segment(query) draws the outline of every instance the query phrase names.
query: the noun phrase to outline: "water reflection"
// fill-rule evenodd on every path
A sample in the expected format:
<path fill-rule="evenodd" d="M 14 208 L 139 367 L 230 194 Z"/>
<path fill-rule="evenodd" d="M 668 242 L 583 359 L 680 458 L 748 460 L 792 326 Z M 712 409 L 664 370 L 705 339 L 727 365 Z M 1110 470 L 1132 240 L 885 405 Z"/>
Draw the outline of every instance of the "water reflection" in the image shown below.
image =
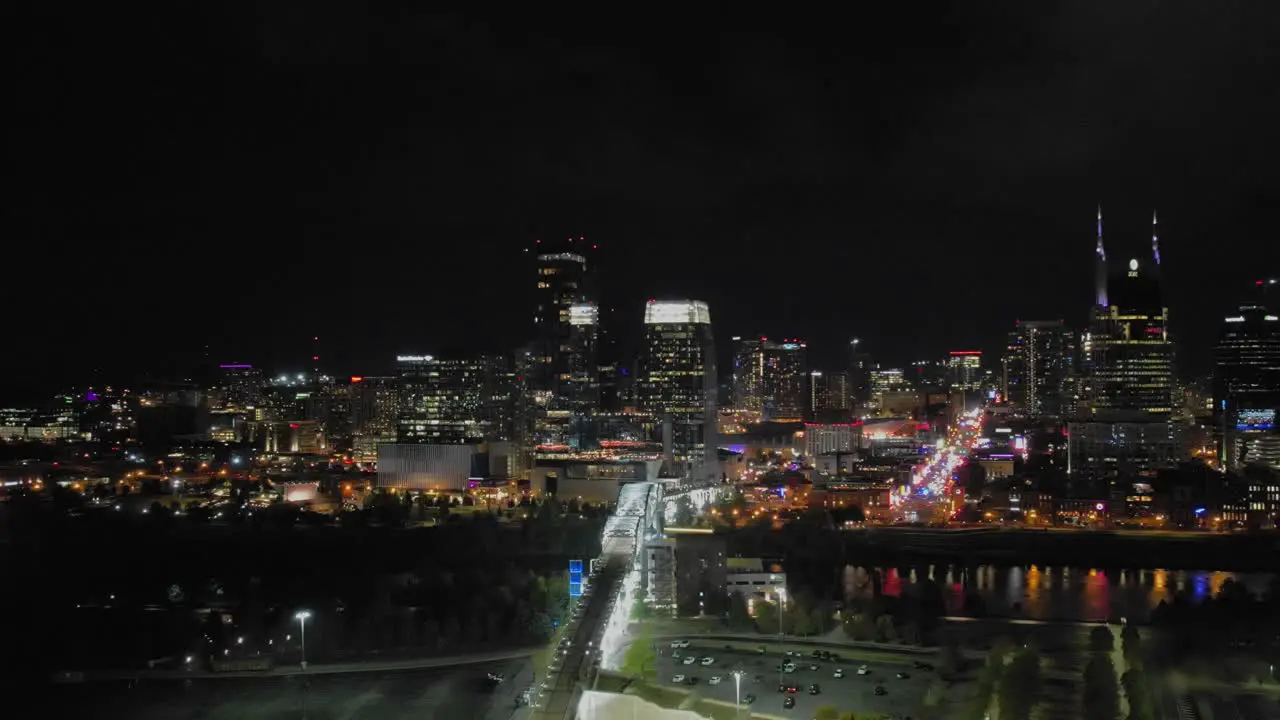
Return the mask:
<path fill-rule="evenodd" d="M 1029 565 L 995 566 L 929 565 L 902 569 L 894 568 L 869 569 L 871 574 L 879 576 L 881 590 L 885 595 L 900 596 L 924 582 L 932 580 L 941 587 L 947 614 L 966 615 L 966 597 L 975 594 L 989 615 L 1051 620 L 1103 621 L 1125 616 L 1141 623 L 1160 602 L 1172 602 L 1179 593 L 1195 603 L 1216 595 L 1228 579 L 1233 579 L 1258 596 L 1265 591 L 1272 575 L 1267 573 L 1235 573 L 1219 571 L 1172 571 L 1156 568 L 1129 569 L 1081 568 Z M 869 583 L 851 583 L 848 587 L 859 587 L 858 595 L 870 590 Z M 853 574 L 866 576 L 860 569 Z"/>

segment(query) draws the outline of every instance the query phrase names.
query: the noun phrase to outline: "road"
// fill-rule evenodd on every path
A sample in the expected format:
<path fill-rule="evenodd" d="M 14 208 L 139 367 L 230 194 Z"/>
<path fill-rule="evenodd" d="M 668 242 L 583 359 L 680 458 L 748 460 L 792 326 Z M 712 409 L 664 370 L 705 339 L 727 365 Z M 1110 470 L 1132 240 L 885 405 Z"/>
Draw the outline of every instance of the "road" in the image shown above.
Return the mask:
<path fill-rule="evenodd" d="M 60 686 L 55 693 L 45 693 L 40 700 L 40 714 L 55 717 L 88 717 L 112 720 L 278 720 L 301 718 L 308 720 L 360 720 L 367 717 L 382 720 L 419 720 L 423 718 L 467 718 L 471 720 L 510 720 L 515 709 L 515 698 L 529 680 L 529 663 L 525 660 L 509 660 L 457 668 L 388 671 L 358 674 L 284 675 L 252 678 L 197 678 L 188 683 L 178 680 L 144 680 L 131 688 L 123 681 Z M 512 679 L 495 687 L 485 680 L 487 672 L 501 673 Z"/>
<path fill-rule="evenodd" d="M 541 648 L 533 647 L 473 654 L 398 660 L 369 661 L 349 663 L 309 663 L 305 672 L 298 664 L 279 665 L 268 671 L 212 672 L 202 668 L 194 668 L 190 670 L 116 670 L 88 671 L 84 673 L 84 682 L 123 680 L 241 679 L 301 675 L 353 674 L 420 670 L 504 661 L 529 657 Z"/>
<path fill-rule="evenodd" d="M 582 618 L 574 627 L 572 633 L 561 645 L 562 651 L 552 663 L 554 673 L 544 683 L 545 693 L 529 716 L 542 720 L 562 720 L 571 716 L 570 709 L 577 701 L 576 690 L 579 683 L 586 680 L 594 662 L 593 650 L 599 651 L 598 637 L 602 622 L 610 611 L 610 600 L 617 581 L 627 568 L 629 560 L 614 554 L 606 558 L 605 564 L 593 582 L 590 596 L 586 598 Z"/>

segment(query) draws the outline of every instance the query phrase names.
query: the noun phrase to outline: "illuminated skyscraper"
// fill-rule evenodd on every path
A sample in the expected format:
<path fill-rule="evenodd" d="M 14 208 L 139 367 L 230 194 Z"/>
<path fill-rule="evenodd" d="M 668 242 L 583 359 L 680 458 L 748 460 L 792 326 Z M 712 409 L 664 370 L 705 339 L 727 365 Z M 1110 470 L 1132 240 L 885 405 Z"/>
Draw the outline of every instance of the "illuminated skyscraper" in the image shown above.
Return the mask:
<path fill-rule="evenodd" d="M 767 338 L 749 338 L 733 337 L 734 348 L 733 353 L 732 384 L 734 409 L 759 415 L 763 411 L 764 397 L 763 381 L 764 367 L 764 357 L 763 346 Z"/>
<path fill-rule="evenodd" d="M 400 410 L 397 422 L 397 441 L 401 443 L 449 444 L 479 442 L 488 439 L 508 439 L 511 433 L 513 397 L 508 385 L 509 375 L 506 359 L 496 355 L 477 355 L 453 357 L 437 357 L 429 355 L 405 355 L 397 357 L 400 385 L 398 394 Z"/>
<path fill-rule="evenodd" d="M 668 460 L 668 470 L 684 480 L 701 481 L 717 478 L 716 395 L 717 391 L 716 357 L 709 310 L 705 302 L 693 300 L 651 300 L 645 307 L 645 351 L 640 392 L 641 408 L 653 414 L 661 425 L 664 447 Z"/>
<path fill-rule="evenodd" d="M 595 266 L 590 262 L 599 248 L 582 237 L 568 237 L 561 241 L 537 240 L 533 248 L 535 273 L 533 366 L 525 391 L 524 405 L 532 411 L 533 433 L 539 443 L 572 443 L 586 421 L 599 411 L 600 379 L 598 373 L 598 352 L 601 332 L 599 308 L 594 288 Z"/>
<path fill-rule="evenodd" d="M 1061 320 L 1053 321 L 1018 321 L 1014 331 L 1010 332 L 1006 354 L 1003 360 L 1002 392 L 1006 401 L 1013 407 L 1034 416 L 1065 416 L 1075 408 L 1070 395 L 1069 381 L 1074 367 L 1075 343 L 1073 334 Z"/>
<path fill-rule="evenodd" d="M 1280 315 L 1268 305 L 1267 293 L 1277 286 L 1277 280 L 1258 281 L 1250 299 L 1224 320 L 1215 349 L 1213 387 L 1215 415 L 1221 439 L 1220 461 L 1225 468 L 1236 469 L 1254 462 L 1280 467 L 1280 433 L 1276 421 L 1280 406 Z"/>
<path fill-rule="evenodd" d="M 947 363 L 947 387 L 953 391 L 976 391 L 980 389 L 983 380 L 982 371 L 982 352 L 975 350 L 951 351 Z"/>
<path fill-rule="evenodd" d="M 809 386 L 807 372 L 806 344 L 800 340 L 790 339 L 779 342 L 770 341 L 765 337 L 745 339 L 734 337 L 733 399 L 736 409 L 759 413 L 767 420 L 800 420 L 808 406 Z"/>
<path fill-rule="evenodd" d="M 1183 455 L 1181 427 L 1172 422 L 1173 410 L 1179 406 L 1174 365 L 1174 347 L 1168 331 L 1168 311 L 1161 292 L 1160 257 L 1156 218 L 1153 212 L 1150 253 L 1137 251 L 1120 261 L 1112 263 L 1103 247 L 1101 217 L 1099 212 L 1095 253 L 1095 303 L 1084 345 L 1082 396 L 1076 406 L 1077 419 L 1068 426 L 1069 471 L 1101 474 L 1146 471 L 1175 464 Z"/>

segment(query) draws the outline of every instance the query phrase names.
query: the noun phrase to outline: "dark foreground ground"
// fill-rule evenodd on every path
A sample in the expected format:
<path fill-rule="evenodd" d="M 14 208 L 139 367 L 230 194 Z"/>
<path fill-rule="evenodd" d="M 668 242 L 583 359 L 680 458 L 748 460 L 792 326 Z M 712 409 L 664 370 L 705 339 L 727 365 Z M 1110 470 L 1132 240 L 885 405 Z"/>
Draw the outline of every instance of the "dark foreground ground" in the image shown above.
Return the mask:
<path fill-rule="evenodd" d="M 510 661 L 448 669 L 386 672 L 332 676 L 196 680 L 188 687 L 179 681 L 146 681 L 130 689 L 127 683 L 56 686 L 42 707 L 41 716 L 142 720 L 326 720 L 456 718 L 471 720 L 506 720 L 512 716 L 516 696 L 530 684 L 528 662 Z M 488 672 L 503 673 L 509 680 L 494 688 L 485 679 Z"/>

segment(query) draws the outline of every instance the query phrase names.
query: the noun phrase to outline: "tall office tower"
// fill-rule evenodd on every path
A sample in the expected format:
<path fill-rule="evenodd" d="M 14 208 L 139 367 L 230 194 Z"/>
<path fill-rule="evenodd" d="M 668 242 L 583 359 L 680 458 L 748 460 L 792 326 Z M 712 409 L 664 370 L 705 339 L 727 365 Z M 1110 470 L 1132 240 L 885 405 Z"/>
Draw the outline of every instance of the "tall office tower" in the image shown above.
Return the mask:
<path fill-rule="evenodd" d="M 763 411 L 764 403 L 764 354 L 763 347 L 768 338 L 745 338 L 733 336 L 732 398 L 734 410 L 760 415 Z"/>
<path fill-rule="evenodd" d="M 881 369 L 877 367 L 870 371 L 870 407 L 876 410 L 882 409 L 884 396 L 888 394 L 908 391 L 910 387 L 904 376 L 903 370 L 899 368 L 891 368 Z"/>
<path fill-rule="evenodd" d="M 601 380 L 598 362 L 599 314 L 597 306 L 593 303 L 578 303 L 570 306 L 569 333 L 563 348 L 568 377 L 561 385 L 561 391 L 552 401 L 552 408 L 569 412 L 568 440 L 570 445 L 585 449 L 595 443 L 595 431 L 592 425 L 600 410 L 601 402 Z"/>
<path fill-rule="evenodd" d="M 392 376 L 352 376 L 351 381 L 351 407 L 353 431 L 358 435 L 381 436 L 393 436 L 396 431 L 396 424 L 398 413 L 398 379 Z"/>
<path fill-rule="evenodd" d="M 871 371 L 876 367 L 870 354 L 860 349 L 861 341 L 857 338 L 852 338 L 849 343 L 849 379 L 852 396 L 850 404 L 855 411 L 860 413 L 870 406 L 871 399 Z"/>
<path fill-rule="evenodd" d="M 1074 408 L 1070 381 L 1073 375 L 1075 347 L 1074 334 L 1061 320 L 1051 321 L 1018 321 L 1008 337 L 1008 344 L 1003 362 L 1002 393 L 1006 402 L 1016 409 L 1034 416 L 1052 416 L 1061 417 L 1071 414 Z"/>
<path fill-rule="evenodd" d="M 687 481 L 696 482 L 715 479 L 718 475 L 718 458 L 716 397 L 717 389 L 716 357 L 709 310 L 705 302 L 693 300 L 651 300 L 645 307 L 645 355 L 640 389 L 641 408 L 655 416 L 661 426 L 668 471 Z"/>
<path fill-rule="evenodd" d="M 397 423 L 397 443 L 457 444 L 504 438 L 510 434 L 507 404 L 511 396 L 502 389 L 506 374 L 505 358 L 494 355 L 439 357 L 427 355 L 408 355 L 396 357 L 400 379 L 400 411 Z"/>
<path fill-rule="evenodd" d="M 265 382 L 262 371 L 248 364 L 238 363 L 228 363 L 219 366 L 220 376 L 218 384 L 213 393 L 215 400 L 211 405 L 217 410 L 245 411 L 263 405 Z"/>
<path fill-rule="evenodd" d="M 1095 304 L 1084 344 L 1087 351 L 1082 396 L 1076 408 L 1079 419 L 1068 426 L 1069 472 L 1100 473 L 1149 471 L 1176 463 L 1183 455 L 1181 428 L 1172 423 L 1173 409 L 1179 406 L 1174 368 L 1174 347 L 1168 331 L 1168 310 L 1163 301 L 1160 280 L 1160 258 L 1156 216 L 1152 216 L 1151 253 L 1136 250 L 1119 262 L 1110 261 L 1103 245 L 1101 217 L 1099 213 L 1095 259 Z"/>
<path fill-rule="evenodd" d="M 1280 468 L 1280 433 L 1275 418 L 1280 410 L 1280 314 L 1270 304 L 1267 294 L 1277 288 L 1277 280 L 1256 282 L 1249 299 L 1240 305 L 1236 313 L 1225 318 L 1215 347 L 1213 384 L 1214 410 L 1220 437 L 1219 457 L 1223 468 L 1236 469 L 1256 462 Z"/>
<path fill-rule="evenodd" d="M 809 397 L 808 418 L 818 420 L 839 418 L 847 420 L 852 409 L 851 403 L 852 395 L 847 371 L 824 371 L 814 370 L 809 372 Z"/>
<path fill-rule="evenodd" d="M 1153 249 L 1151 257 L 1143 258 L 1135 254 L 1117 266 L 1108 265 L 1107 282 L 1099 297 L 1108 304 L 1096 306 L 1090 331 L 1090 409 L 1094 412 L 1109 410 L 1141 413 L 1155 417 L 1167 417 L 1176 405 L 1176 385 L 1174 371 L 1174 347 L 1168 332 L 1168 309 L 1164 304 L 1160 284 L 1158 247 L 1153 230 Z"/>
<path fill-rule="evenodd" d="M 763 388 L 764 394 L 763 413 L 766 420 L 793 421 L 802 420 L 808 403 L 807 344 L 797 339 L 787 339 L 781 342 L 763 342 Z"/>
<path fill-rule="evenodd" d="M 550 398 L 564 395 L 563 386 L 571 381 L 572 370 L 569 366 L 570 338 L 574 327 L 571 321 L 571 307 L 590 301 L 592 276 L 588 267 L 588 257 L 596 247 L 582 238 L 569 237 L 559 242 L 538 240 L 535 245 L 535 365 L 531 383 L 533 390 L 548 394 L 548 405 L 552 404 Z"/>
<path fill-rule="evenodd" d="M 975 350 L 964 350 L 962 351 L 951 351 L 947 363 L 947 383 L 950 390 L 972 392 L 979 390 L 983 381 L 982 366 L 982 352 Z"/>

